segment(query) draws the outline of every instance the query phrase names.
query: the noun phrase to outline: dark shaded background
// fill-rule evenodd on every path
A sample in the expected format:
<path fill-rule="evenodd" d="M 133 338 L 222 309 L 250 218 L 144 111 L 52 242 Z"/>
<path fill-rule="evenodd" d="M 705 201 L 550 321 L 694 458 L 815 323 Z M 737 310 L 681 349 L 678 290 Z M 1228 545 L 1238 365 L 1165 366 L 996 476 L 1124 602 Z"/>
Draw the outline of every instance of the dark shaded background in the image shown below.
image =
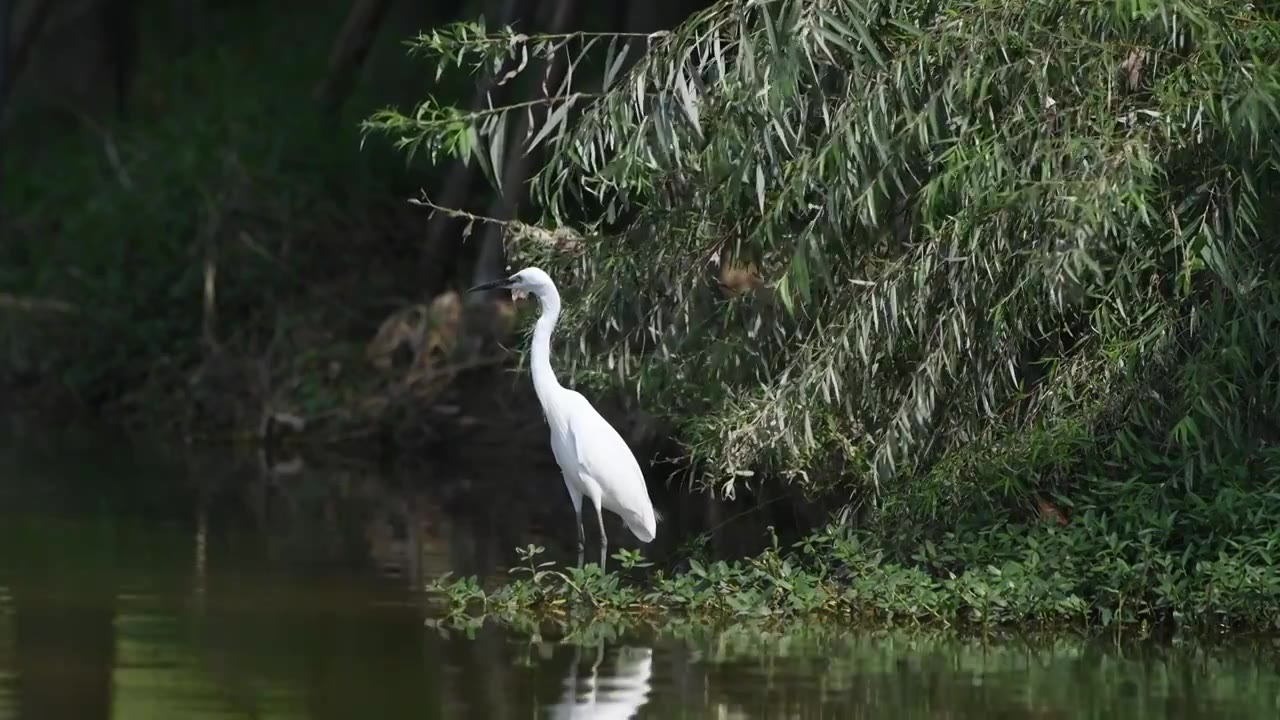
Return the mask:
<path fill-rule="evenodd" d="M 407 109 L 429 95 L 463 106 L 484 102 L 485 79 L 451 71 L 437 82 L 432 64 L 407 55 L 406 39 L 447 22 L 483 19 L 487 26 L 511 25 L 527 33 L 583 30 L 645 32 L 671 27 L 703 3 L 674 0 L 594 3 L 573 0 L 410 1 L 406 0 L 0 0 L 3 43 L 0 92 L 0 386 L 49 406 L 85 407 L 144 424 L 174 405 L 201 409 L 183 426 L 252 427 L 259 409 L 284 383 L 312 378 L 337 361 L 346 368 L 389 313 L 503 269 L 499 230 L 485 229 L 466 239 L 459 224 L 406 203 L 423 189 L 444 204 L 502 218 L 520 213 L 520 186 L 538 160 L 513 153 L 504 171 L 508 197 L 497 197 L 475 167 L 405 160 L 385 137 L 360 138 L 359 122 L 383 106 Z M 504 88 L 497 100 L 517 101 L 541 88 L 535 79 Z M 306 365 L 306 355 L 339 354 Z M 229 389 L 237 402 L 218 406 Z"/>
<path fill-rule="evenodd" d="M 505 447 L 513 462 L 549 464 L 545 433 L 524 374 L 487 368 L 448 374 L 427 393 L 407 394 L 369 364 L 365 348 L 388 316 L 415 303 L 428 304 L 503 269 L 500 237 L 485 227 L 466 237 L 460 224 L 406 202 L 425 188 L 438 203 L 501 218 L 521 213 L 519 192 L 498 198 L 474 165 L 407 162 L 386 137 L 361 138 L 358 124 L 381 106 L 408 108 L 429 95 L 464 106 L 484 103 L 484 79 L 447 71 L 437 83 L 434 65 L 407 55 L 406 39 L 439 24 L 481 17 L 489 28 L 509 24 L 527 33 L 577 30 L 649 32 L 672 27 L 707 3 L 703 0 L 513 0 L 417 2 L 408 0 L 0 0 L 0 20 L 7 28 L 0 118 L 0 414 L 12 403 L 52 420 L 85 413 L 127 429 L 185 437 L 197 443 L 253 435 L 269 443 L 292 416 L 306 420 L 303 440 L 325 447 L 339 444 L 445 462 L 460 447 Z M 620 397 L 592 397 L 625 436 L 649 471 L 651 491 L 675 528 L 679 513 L 695 516 L 694 525 L 718 526 L 737 510 L 680 493 L 668 467 L 647 462 L 676 453 L 659 425 Z M 498 306 L 464 294 L 464 334 L 485 336 Z M 535 170 L 536 159 L 510 153 L 502 186 L 515 189 Z M 542 91 L 536 76 L 523 85 L 512 82 L 498 99 L 513 102 Z M 544 494 L 558 511 L 563 499 L 555 484 Z M 751 498 L 780 512 L 790 503 Z M 525 129 L 512 126 L 509 148 Z"/>

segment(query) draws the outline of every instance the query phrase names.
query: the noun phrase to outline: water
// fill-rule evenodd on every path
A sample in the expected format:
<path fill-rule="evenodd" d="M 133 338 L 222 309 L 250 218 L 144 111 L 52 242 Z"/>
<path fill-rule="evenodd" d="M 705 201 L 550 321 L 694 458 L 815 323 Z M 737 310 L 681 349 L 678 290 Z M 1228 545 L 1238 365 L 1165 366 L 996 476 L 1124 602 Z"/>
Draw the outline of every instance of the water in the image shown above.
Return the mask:
<path fill-rule="evenodd" d="M 770 636 L 745 628 L 627 636 L 601 626 L 574 642 L 524 636 L 487 625 L 472 635 L 440 632 L 428 625 L 429 603 L 413 588 L 444 569 L 490 574 L 511 560 L 516 543 L 543 541 L 565 509 L 555 469 L 483 451 L 480 464 L 463 461 L 449 472 L 390 473 L 339 463 L 272 466 L 223 454 L 138 454 L 119 442 L 48 441 L 28 435 L 17 441 L 23 450 L 0 449 L 0 719 L 189 718 L 757 718 L 1274 718 L 1280 715 L 1280 680 L 1272 648 L 1240 645 L 1214 649 L 1145 644 L 946 639 L 922 632 L 844 633 L 805 627 Z"/>

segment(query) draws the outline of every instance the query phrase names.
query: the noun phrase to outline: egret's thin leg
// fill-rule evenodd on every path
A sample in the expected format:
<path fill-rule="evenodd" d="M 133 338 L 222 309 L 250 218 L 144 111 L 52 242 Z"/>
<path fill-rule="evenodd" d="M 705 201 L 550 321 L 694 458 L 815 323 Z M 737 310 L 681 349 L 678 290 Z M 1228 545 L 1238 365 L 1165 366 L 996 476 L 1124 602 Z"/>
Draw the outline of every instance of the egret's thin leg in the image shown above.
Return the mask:
<path fill-rule="evenodd" d="M 584 561 L 585 535 L 582 520 L 582 495 L 574 491 L 573 486 L 568 480 L 568 476 L 566 474 L 566 486 L 569 490 L 570 496 L 574 509 L 577 528 L 577 548 L 578 552 L 577 567 L 582 568 Z"/>
<path fill-rule="evenodd" d="M 577 548 L 578 552 L 577 559 L 577 565 L 579 568 L 583 567 L 584 561 L 585 537 L 580 508 L 576 511 L 577 531 Z"/>
<path fill-rule="evenodd" d="M 598 502 L 592 502 L 595 507 L 598 520 L 601 546 L 600 553 L 600 565 L 602 573 L 605 569 L 607 552 L 607 537 L 605 531 L 602 512 L 601 508 Z"/>

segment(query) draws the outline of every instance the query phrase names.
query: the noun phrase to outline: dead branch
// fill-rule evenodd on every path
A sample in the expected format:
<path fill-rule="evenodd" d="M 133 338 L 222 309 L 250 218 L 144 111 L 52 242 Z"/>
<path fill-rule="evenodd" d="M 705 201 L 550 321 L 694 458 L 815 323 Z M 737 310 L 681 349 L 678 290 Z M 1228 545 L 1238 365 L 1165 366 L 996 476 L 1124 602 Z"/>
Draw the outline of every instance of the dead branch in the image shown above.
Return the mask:
<path fill-rule="evenodd" d="M 516 240 L 527 239 L 556 247 L 563 252 L 572 252 L 578 249 L 583 237 L 570 228 L 564 227 L 551 231 L 513 219 L 507 220 L 481 215 L 435 203 L 423 192 L 421 199 L 409 199 L 410 203 L 428 208 L 435 212 L 439 212 L 451 218 L 467 220 L 469 224 L 478 223 L 497 226 L 506 231 L 510 237 Z"/>
<path fill-rule="evenodd" d="M 80 314 L 80 308 L 61 300 L 35 298 L 19 296 L 7 293 L 0 293 L 0 308 L 28 312 L 56 312 L 66 314 Z"/>

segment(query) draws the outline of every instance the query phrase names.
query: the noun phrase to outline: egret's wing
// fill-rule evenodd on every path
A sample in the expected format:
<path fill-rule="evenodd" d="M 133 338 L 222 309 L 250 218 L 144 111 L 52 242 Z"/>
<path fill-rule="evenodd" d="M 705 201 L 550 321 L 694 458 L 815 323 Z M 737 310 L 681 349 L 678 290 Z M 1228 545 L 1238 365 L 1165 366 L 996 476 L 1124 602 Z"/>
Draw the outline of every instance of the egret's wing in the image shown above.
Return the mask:
<path fill-rule="evenodd" d="M 635 533 L 635 523 L 652 526 L 653 509 L 641 469 L 629 447 L 620 435 L 596 410 L 585 397 L 575 391 L 569 391 L 568 422 L 580 471 L 597 482 L 612 505 L 621 510 L 620 514 Z M 648 533 L 636 533 L 638 537 Z"/>

